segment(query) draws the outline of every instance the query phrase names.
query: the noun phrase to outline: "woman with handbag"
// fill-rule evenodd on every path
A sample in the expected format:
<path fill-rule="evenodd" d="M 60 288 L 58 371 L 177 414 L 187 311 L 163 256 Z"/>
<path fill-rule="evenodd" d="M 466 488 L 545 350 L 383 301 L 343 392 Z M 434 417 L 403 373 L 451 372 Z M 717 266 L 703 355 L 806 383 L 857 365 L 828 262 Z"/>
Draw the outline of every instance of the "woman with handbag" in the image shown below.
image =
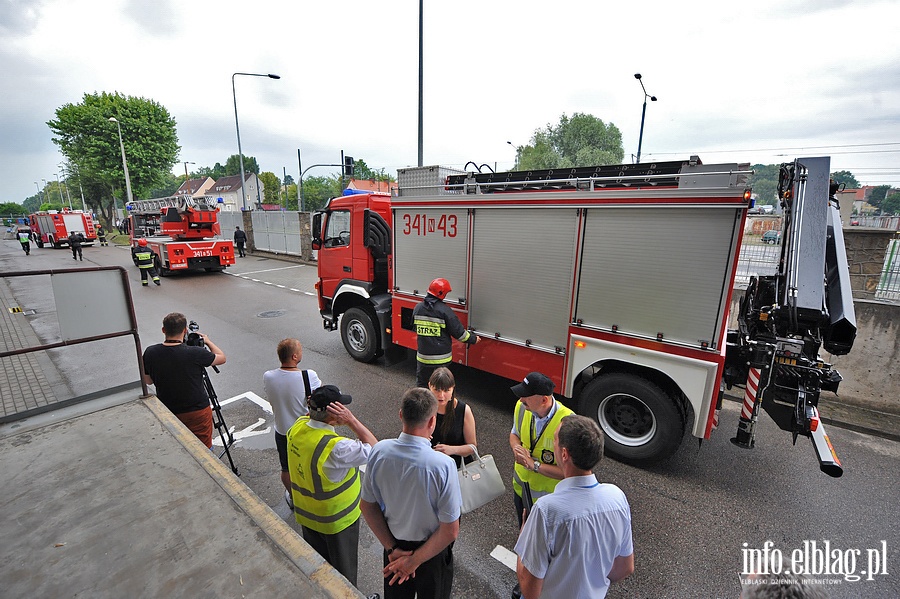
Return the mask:
<path fill-rule="evenodd" d="M 469 463 L 473 460 L 472 456 L 477 445 L 475 420 L 471 408 L 462 401 L 455 397 L 455 377 L 447 367 L 440 367 L 433 372 L 429 380 L 429 388 L 438 400 L 437 421 L 431 442 L 435 450 L 453 457 L 459 467 L 463 458 Z"/>

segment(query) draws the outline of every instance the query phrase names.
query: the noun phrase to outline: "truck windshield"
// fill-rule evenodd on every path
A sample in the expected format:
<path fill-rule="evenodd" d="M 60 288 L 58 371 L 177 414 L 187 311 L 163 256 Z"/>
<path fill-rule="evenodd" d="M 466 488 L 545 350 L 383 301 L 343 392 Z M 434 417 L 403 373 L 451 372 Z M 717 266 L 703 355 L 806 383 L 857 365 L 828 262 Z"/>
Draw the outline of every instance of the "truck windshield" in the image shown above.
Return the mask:
<path fill-rule="evenodd" d="M 349 245 L 350 239 L 350 212 L 347 210 L 334 211 L 329 214 L 326 229 L 324 243 L 324 247 L 329 248 Z"/>

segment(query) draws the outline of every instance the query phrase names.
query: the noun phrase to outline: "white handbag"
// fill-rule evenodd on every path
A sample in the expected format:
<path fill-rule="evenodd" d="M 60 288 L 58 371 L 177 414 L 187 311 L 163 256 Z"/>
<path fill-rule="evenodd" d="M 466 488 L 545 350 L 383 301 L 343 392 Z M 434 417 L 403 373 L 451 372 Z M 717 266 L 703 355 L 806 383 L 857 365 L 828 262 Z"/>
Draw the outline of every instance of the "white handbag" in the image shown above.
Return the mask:
<path fill-rule="evenodd" d="M 463 459 L 458 471 L 459 484 L 462 498 L 462 515 L 470 512 L 497 498 L 505 493 L 505 486 L 492 456 L 490 455 L 480 456 L 475 446 L 471 445 L 475 453 L 476 460 L 467 465 Z"/>

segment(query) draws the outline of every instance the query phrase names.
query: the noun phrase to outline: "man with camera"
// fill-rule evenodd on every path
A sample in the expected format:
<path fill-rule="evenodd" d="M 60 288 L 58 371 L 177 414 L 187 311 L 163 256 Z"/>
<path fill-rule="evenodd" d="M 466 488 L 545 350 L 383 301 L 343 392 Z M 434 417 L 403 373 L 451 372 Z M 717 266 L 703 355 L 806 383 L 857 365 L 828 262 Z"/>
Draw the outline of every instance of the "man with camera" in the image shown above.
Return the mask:
<path fill-rule="evenodd" d="M 183 314 L 174 312 L 164 316 L 162 330 L 165 337 L 165 342 L 147 347 L 143 355 L 145 382 L 156 385 L 156 394 L 160 401 L 208 447 L 212 447 L 213 422 L 209 394 L 205 385 L 204 374 L 207 367 L 220 365 L 226 362 L 226 355 L 203 333 L 196 333 L 200 338 L 190 345 L 184 342 L 187 332 L 187 320 Z"/>

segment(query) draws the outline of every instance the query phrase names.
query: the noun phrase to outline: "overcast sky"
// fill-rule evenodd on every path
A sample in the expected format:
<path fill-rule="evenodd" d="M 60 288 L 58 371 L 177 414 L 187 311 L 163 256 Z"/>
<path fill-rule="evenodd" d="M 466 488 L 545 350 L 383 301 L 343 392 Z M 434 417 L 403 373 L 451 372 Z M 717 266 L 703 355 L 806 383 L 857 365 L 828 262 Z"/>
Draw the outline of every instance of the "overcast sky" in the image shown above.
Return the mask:
<path fill-rule="evenodd" d="M 470 160 L 508 170 L 514 165 L 515 145 L 527 144 L 535 129 L 557 122 L 561 113 L 585 112 L 616 125 L 622 131 L 626 163 L 636 154 L 644 94 L 633 73 L 642 73 L 647 91 L 659 99 L 648 103 L 641 161 L 683 159 L 698 153 L 705 162 L 778 163 L 809 155 L 832 155 L 832 170 L 851 170 L 863 184 L 900 184 L 900 45 L 896 40 L 900 1 L 801 0 L 730 3 L 719 0 L 619 2 L 588 0 L 458 0 L 443 2 L 425 1 L 424 163 L 461 167 Z M 54 180 L 61 158 L 46 123 L 64 103 L 80 103 L 85 93 L 110 92 L 151 99 L 165 106 L 176 120 L 182 160 L 209 167 L 237 152 L 231 77 L 234 72 L 277 73 L 281 80 L 238 76 L 236 84 L 243 154 L 257 157 L 262 170 L 299 176 L 297 150 L 301 149 L 303 166 L 340 161 L 340 150 L 390 172 L 417 164 L 418 4 L 415 0 L 313 2 L 205 0 L 0 0 L 0 177 L 1 201 L 21 201 L 37 192 L 34 181 Z M 308 175 L 327 175 L 330 169 L 313 169 Z M 172 171 L 185 172 L 180 161 Z"/>

